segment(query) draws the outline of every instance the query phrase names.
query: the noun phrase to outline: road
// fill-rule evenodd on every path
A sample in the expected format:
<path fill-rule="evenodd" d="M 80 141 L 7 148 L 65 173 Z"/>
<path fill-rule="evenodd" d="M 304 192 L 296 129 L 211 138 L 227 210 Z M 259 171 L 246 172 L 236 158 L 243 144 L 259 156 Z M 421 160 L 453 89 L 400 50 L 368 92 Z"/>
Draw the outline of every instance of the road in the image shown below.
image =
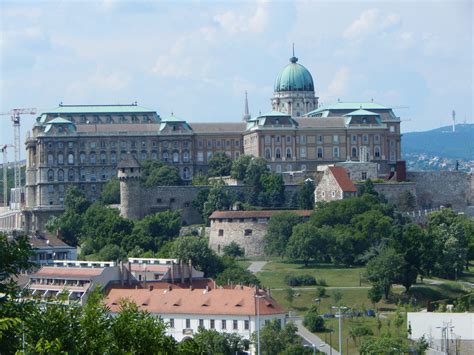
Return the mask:
<path fill-rule="evenodd" d="M 248 270 L 253 273 L 256 273 L 261 271 L 266 263 L 268 262 L 266 261 L 254 261 L 249 265 Z"/>
<path fill-rule="evenodd" d="M 312 333 L 306 328 L 302 325 L 302 318 L 298 317 L 289 318 L 289 320 L 294 322 L 298 329 L 297 334 L 303 338 L 310 346 L 315 346 L 321 352 L 332 355 L 339 355 L 339 352 L 334 349 L 329 347 L 329 344 L 326 344 L 321 338 L 316 335 Z M 335 338 L 334 341 L 338 341 Z"/>

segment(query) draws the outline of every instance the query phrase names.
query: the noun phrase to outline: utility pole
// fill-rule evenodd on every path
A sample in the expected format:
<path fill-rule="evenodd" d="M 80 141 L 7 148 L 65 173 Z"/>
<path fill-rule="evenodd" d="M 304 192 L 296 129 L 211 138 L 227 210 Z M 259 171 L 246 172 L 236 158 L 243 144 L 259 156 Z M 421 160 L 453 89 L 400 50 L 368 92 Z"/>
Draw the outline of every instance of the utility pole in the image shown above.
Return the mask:
<path fill-rule="evenodd" d="M 266 296 L 262 295 L 258 295 L 258 289 L 256 294 L 255 294 L 257 314 L 257 355 L 259 355 L 261 354 L 260 347 L 260 308 L 259 303 L 260 298 L 264 298 Z"/>
<path fill-rule="evenodd" d="M 343 354 L 342 345 L 342 314 L 344 314 L 340 311 L 345 311 L 349 308 L 348 307 L 342 306 L 332 306 L 332 309 L 336 309 L 339 311 L 335 314 L 338 315 L 339 315 L 338 322 L 338 329 L 339 335 L 338 333 L 339 343 L 339 353 L 342 354 Z"/>

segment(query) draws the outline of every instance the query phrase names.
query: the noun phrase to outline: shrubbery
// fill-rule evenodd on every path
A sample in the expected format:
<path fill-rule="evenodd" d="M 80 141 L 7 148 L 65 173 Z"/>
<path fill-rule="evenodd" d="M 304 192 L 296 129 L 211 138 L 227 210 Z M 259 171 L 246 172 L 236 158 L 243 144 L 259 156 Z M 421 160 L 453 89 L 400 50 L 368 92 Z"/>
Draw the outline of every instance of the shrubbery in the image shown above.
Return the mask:
<path fill-rule="evenodd" d="M 304 286 L 317 285 L 317 281 L 316 280 L 313 276 L 305 274 L 306 275 L 286 275 L 285 280 L 286 284 L 293 287 L 298 286 Z"/>

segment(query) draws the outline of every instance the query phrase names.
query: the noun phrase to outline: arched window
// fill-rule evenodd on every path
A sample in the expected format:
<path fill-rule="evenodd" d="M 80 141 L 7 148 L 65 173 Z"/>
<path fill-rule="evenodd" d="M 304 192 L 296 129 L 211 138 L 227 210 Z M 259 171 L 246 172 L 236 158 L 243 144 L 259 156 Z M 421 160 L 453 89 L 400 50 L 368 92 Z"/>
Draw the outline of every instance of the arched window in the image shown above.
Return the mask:
<path fill-rule="evenodd" d="M 58 169 L 58 181 L 64 181 L 64 172 L 61 168 L 59 171 Z"/>
<path fill-rule="evenodd" d="M 281 173 L 281 165 L 276 165 L 276 171 L 277 173 Z"/>
<path fill-rule="evenodd" d="M 335 146 L 337 147 L 333 147 L 333 158 L 339 158 L 339 147 Z"/>
<path fill-rule="evenodd" d="M 90 164 L 96 164 L 96 154 L 95 152 L 91 152 L 89 156 L 89 160 Z"/>
<path fill-rule="evenodd" d="M 74 181 L 75 179 L 75 173 L 73 169 L 69 169 L 68 174 L 68 181 Z"/>
<path fill-rule="evenodd" d="M 120 153 L 120 160 L 121 160 L 125 159 L 126 155 L 126 151 L 123 151 L 123 149 Z"/>
<path fill-rule="evenodd" d="M 58 158 L 58 163 L 59 165 L 63 165 L 64 163 L 64 154 L 62 153 L 58 153 L 57 160 Z"/>
<path fill-rule="evenodd" d="M 173 162 L 177 163 L 178 161 L 179 163 L 179 153 L 176 151 L 174 151 L 173 154 Z"/>
<path fill-rule="evenodd" d="M 151 159 L 156 160 L 157 160 L 158 156 L 157 157 L 157 153 L 156 151 L 152 151 L 151 154 Z"/>
<path fill-rule="evenodd" d="M 290 164 L 288 164 L 286 168 L 286 171 L 292 171 L 292 165 Z"/>
<path fill-rule="evenodd" d="M 357 149 L 356 147 L 352 147 L 351 152 L 351 156 L 354 158 L 358 157 L 357 156 Z"/>
<path fill-rule="evenodd" d="M 114 164 L 115 164 L 117 160 L 117 156 L 115 151 L 112 151 L 110 154 L 111 163 Z"/>
<path fill-rule="evenodd" d="M 70 152 L 68 155 L 68 163 L 69 165 L 73 165 L 74 163 L 74 153 Z"/>
<path fill-rule="evenodd" d="M 81 152 L 80 155 L 80 164 L 85 164 L 86 162 L 86 154 L 83 152 Z"/>
<path fill-rule="evenodd" d="M 49 181 L 54 181 L 54 171 L 51 169 L 49 169 L 47 173 L 48 182 Z"/>
<path fill-rule="evenodd" d="M 265 151 L 265 158 L 267 159 L 271 159 L 271 150 L 268 148 L 266 148 Z"/>
<path fill-rule="evenodd" d="M 184 151 L 183 154 L 183 162 L 188 162 L 189 160 L 189 153 L 188 151 Z"/>
<path fill-rule="evenodd" d="M 183 179 L 189 179 L 190 176 L 189 171 L 189 170 L 186 166 L 183 170 Z"/>
<path fill-rule="evenodd" d="M 275 158 L 277 159 L 281 159 L 281 152 L 280 148 L 276 148 L 275 151 Z"/>
<path fill-rule="evenodd" d="M 100 160 L 101 164 L 105 164 L 106 162 L 106 153 L 103 151 L 101 151 L 100 154 Z"/>
<path fill-rule="evenodd" d="M 380 147 L 378 146 L 377 145 L 374 149 L 374 154 L 375 158 L 380 158 Z"/>
<path fill-rule="evenodd" d="M 319 147 L 317 149 L 317 157 L 319 158 L 323 158 L 323 148 Z"/>
<path fill-rule="evenodd" d="M 141 160 L 146 160 L 147 158 L 147 152 L 145 151 L 141 151 L 141 155 L 140 156 Z"/>
<path fill-rule="evenodd" d="M 47 156 L 47 162 L 48 166 L 53 166 L 54 164 L 54 155 L 52 153 L 48 153 Z"/>
<path fill-rule="evenodd" d="M 292 153 L 291 148 L 286 148 L 286 158 L 292 158 Z"/>
<path fill-rule="evenodd" d="M 165 150 L 162 155 L 162 157 L 163 161 L 168 162 L 169 158 L 169 154 L 168 151 Z"/>

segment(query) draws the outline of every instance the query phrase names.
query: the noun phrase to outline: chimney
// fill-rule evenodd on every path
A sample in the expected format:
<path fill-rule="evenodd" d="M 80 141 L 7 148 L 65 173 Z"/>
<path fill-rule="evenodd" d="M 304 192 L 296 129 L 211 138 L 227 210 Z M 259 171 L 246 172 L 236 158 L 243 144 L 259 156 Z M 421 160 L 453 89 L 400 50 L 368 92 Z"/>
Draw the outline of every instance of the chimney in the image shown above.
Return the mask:
<path fill-rule="evenodd" d="M 171 291 L 172 289 L 172 285 L 170 285 L 172 284 L 168 285 L 168 291 Z"/>
<path fill-rule="evenodd" d="M 193 260 L 189 259 L 188 266 L 189 278 L 189 282 L 191 286 L 192 284 L 192 261 Z"/>
<path fill-rule="evenodd" d="M 131 284 L 131 263 L 129 259 L 128 263 L 127 274 L 127 282 L 130 287 Z"/>
<path fill-rule="evenodd" d="M 208 293 L 210 290 L 209 285 L 206 285 L 205 292 L 206 293 Z"/>
<path fill-rule="evenodd" d="M 194 291 L 192 290 L 194 289 L 192 285 L 189 286 L 190 291 Z"/>
<path fill-rule="evenodd" d="M 153 291 L 154 287 L 155 286 L 151 285 L 149 287 L 149 291 Z"/>
<path fill-rule="evenodd" d="M 180 275 L 181 283 L 184 283 L 184 270 L 183 261 L 181 260 L 179 261 L 180 265 L 179 263 L 180 267 Z"/>

